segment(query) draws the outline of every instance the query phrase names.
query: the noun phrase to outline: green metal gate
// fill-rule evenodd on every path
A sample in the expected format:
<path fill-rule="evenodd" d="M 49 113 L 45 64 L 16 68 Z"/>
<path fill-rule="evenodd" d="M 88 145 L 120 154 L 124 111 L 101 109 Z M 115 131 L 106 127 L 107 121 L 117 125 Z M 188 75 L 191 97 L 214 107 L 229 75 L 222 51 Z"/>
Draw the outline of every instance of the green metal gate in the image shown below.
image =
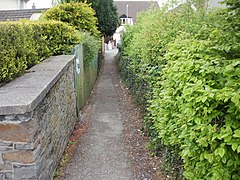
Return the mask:
<path fill-rule="evenodd" d="M 82 109 L 89 97 L 91 93 L 93 87 L 97 78 L 98 64 L 98 56 L 96 55 L 92 60 L 89 65 L 88 67 L 84 66 L 84 45 L 80 44 L 80 45 L 75 46 L 74 51 L 74 55 L 76 56 L 75 61 L 75 67 L 74 72 L 75 82 L 76 102 L 77 112 L 79 113 L 81 109 Z"/>

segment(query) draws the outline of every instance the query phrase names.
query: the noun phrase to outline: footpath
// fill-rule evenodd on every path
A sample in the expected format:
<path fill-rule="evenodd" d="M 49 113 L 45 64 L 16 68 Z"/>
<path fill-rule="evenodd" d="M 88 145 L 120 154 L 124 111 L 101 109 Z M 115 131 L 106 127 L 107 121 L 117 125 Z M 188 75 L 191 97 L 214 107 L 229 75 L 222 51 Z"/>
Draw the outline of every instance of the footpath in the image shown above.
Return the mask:
<path fill-rule="evenodd" d="M 162 161 L 158 157 L 149 155 L 152 154 L 147 147 L 149 143 L 149 138 L 141 131 L 143 119 L 141 111 L 135 104 L 133 99 L 129 91 L 121 82 L 116 62 L 113 57 L 117 54 L 117 49 L 108 50 L 105 55 L 105 60 L 102 71 L 97 81 L 90 99 L 86 106 L 83 108 L 81 120 L 82 120 L 83 130 L 80 127 L 80 138 L 77 138 L 76 150 L 70 161 L 66 164 L 63 176 L 58 179 L 60 180 L 163 180 L 160 165 Z"/>
<path fill-rule="evenodd" d="M 88 117 L 88 128 L 85 134 L 81 137 L 79 146 L 76 152 L 67 166 L 64 179 L 67 180 L 130 180 L 134 179 L 130 162 L 128 156 L 126 145 L 124 144 L 123 131 L 123 124 L 120 111 L 119 102 L 120 100 L 115 89 L 115 86 L 113 82 L 113 77 L 116 76 L 117 71 L 114 62 L 114 57 L 117 53 L 117 49 L 106 51 L 105 58 L 105 65 L 93 92 L 93 102 L 89 103 L 87 108 L 91 110 L 88 115 L 82 114 Z"/>

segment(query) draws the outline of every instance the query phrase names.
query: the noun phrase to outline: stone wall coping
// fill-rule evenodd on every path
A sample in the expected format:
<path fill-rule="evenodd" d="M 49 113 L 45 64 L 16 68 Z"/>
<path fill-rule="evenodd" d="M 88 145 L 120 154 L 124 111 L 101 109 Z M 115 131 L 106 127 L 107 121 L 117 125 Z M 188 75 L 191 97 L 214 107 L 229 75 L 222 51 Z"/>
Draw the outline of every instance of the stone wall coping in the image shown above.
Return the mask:
<path fill-rule="evenodd" d="M 0 88 L 0 115 L 11 115 L 24 114 L 30 112 L 36 108 L 36 107 L 43 99 L 53 86 L 60 78 L 71 63 L 74 60 L 75 56 L 71 55 L 62 55 L 60 56 L 53 56 L 36 65 L 30 69 L 27 73 L 20 77 L 8 83 Z"/>

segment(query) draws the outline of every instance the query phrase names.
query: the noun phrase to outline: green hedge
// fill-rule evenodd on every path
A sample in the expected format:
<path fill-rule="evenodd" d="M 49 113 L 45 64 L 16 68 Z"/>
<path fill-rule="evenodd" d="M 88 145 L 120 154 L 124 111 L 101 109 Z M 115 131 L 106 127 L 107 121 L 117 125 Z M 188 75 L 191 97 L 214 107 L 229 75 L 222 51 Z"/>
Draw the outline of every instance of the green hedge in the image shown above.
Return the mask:
<path fill-rule="evenodd" d="M 127 68 L 121 68 L 125 71 L 127 70 L 126 74 L 134 77 L 128 77 L 128 80 L 131 79 L 130 89 L 136 94 L 137 100 L 143 104 L 145 104 L 147 99 L 151 99 L 151 93 L 152 85 L 155 84 L 155 81 L 158 81 L 159 71 L 166 62 L 163 56 L 166 51 L 166 46 L 169 42 L 173 41 L 179 32 L 184 31 L 188 32 L 193 33 L 202 27 L 203 22 L 205 17 L 199 13 L 199 15 L 195 14 L 193 10 L 186 5 L 181 8 L 176 12 L 170 12 L 166 14 L 164 10 L 161 11 L 157 10 L 152 10 L 148 12 L 142 13 L 142 15 L 138 17 L 138 23 L 134 27 L 130 27 L 130 32 L 125 35 L 123 39 L 123 56 L 129 59 L 128 62 L 129 64 Z"/>
<path fill-rule="evenodd" d="M 97 59 L 99 49 L 101 45 L 101 41 L 96 37 L 91 35 L 92 34 L 86 33 L 82 33 L 80 34 L 81 40 L 82 45 L 83 43 L 84 58 L 83 56 L 84 63 L 84 67 L 87 68 L 92 62 L 96 57 Z"/>
<path fill-rule="evenodd" d="M 61 22 L 53 21 L 46 21 L 42 22 L 34 21 L 23 21 L 21 22 L 1 22 L 0 25 L 0 85 L 1 84 L 5 83 L 24 73 L 26 69 L 53 55 L 57 55 L 71 52 L 71 48 L 76 44 L 79 44 L 80 38 L 75 29 Z"/>
<path fill-rule="evenodd" d="M 151 11 L 140 16 L 136 26 L 127 31 L 123 38 L 122 56 L 119 63 L 122 76 L 134 94 L 136 94 L 140 102 L 147 102 L 145 105 L 147 111 L 145 118 L 145 122 L 153 141 L 152 146 L 156 149 L 167 146 L 170 151 L 169 155 L 176 154 L 181 158 L 184 169 L 184 177 L 187 179 L 239 179 L 240 175 L 240 87 L 239 81 L 240 77 L 240 28 L 239 13 L 234 9 L 221 10 L 214 12 L 194 11 L 187 7 L 182 7 L 175 11 L 171 11 L 167 13 L 164 11 Z"/>
<path fill-rule="evenodd" d="M 51 19 L 60 21 L 68 24 L 72 26 L 77 30 L 84 48 L 84 66 L 87 67 L 97 55 L 98 51 L 100 47 L 99 31 L 97 29 L 97 18 L 94 16 L 95 14 L 94 10 L 91 8 L 89 4 L 83 3 L 79 3 L 69 2 L 71 3 L 67 3 L 61 4 L 46 11 L 41 17 L 41 19 L 46 20 L 51 20 Z"/>
<path fill-rule="evenodd" d="M 95 11 L 88 4 L 84 3 L 76 3 L 70 2 L 72 3 L 67 3 L 61 4 L 50 9 L 45 12 L 44 13 L 41 17 L 41 19 L 50 20 L 54 20 L 61 21 L 67 23 L 72 26 L 81 31 L 90 32 L 92 35 L 97 36 L 99 35 L 99 31 L 97 29 L 97 18 L 93 15 L 95 15 Z"/>

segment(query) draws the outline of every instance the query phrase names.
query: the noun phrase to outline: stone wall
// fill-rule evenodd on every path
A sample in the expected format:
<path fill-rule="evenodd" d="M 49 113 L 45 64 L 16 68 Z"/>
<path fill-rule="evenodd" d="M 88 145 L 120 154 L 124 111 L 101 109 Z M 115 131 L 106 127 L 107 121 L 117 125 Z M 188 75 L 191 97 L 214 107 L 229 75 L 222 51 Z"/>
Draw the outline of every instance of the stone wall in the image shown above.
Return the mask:
<path fill-rule="evenodd" d="M 0 88 L 0 180 L 5 179 L 34 179 L 49 180 L 53 178 L 54 172 L 66 146 L 71 132 L 77 119 L 76 114 L 76 100 L 74 86 L 74 56 L 60 56 L 49 58 L 42 63 L 33 67 L 28 73 L 12 82 L 11 82 Z"/>

